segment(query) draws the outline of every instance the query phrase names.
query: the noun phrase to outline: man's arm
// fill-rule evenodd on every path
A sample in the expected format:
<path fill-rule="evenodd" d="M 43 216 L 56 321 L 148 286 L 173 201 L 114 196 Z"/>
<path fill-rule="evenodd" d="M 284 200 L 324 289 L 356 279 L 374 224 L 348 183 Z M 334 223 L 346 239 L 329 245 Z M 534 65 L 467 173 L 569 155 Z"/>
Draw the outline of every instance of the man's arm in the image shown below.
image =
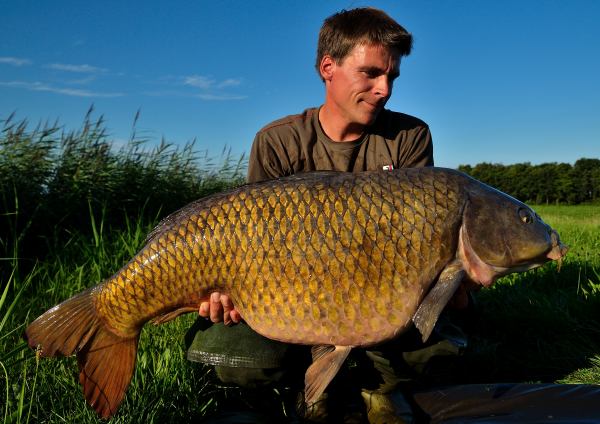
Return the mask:
<path fill-rule="evenodd" d="M 412 143 L 403 145 L 401 147 L 398 160 L 400 167 L 404 168 L 411 167 L 421 167 L 432 166 L 434 165 L 433 152 L 433 145 L 431 133 L 428 126 L 424 125 L 418 131 Z"/>
<path fill-rule="evenodd" d="M 266 132 L 258 132 L 252 145 L 248 163 L 247 183 L 253 183 L 271 179 L 275 179 L 290 174 L 291 170 L 286 170 L 283 163 L 283 158 L 287 158 L 288 152 L 283 144 L 270 138 Z"/>

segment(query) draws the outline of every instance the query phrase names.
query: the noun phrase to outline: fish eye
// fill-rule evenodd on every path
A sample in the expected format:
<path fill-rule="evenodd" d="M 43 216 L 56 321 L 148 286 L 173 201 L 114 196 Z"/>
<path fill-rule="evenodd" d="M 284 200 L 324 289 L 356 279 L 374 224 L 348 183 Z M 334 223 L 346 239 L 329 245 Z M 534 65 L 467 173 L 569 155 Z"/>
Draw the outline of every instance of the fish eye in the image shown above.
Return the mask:
<path fill-rule="evenodd" d="M 526 224 L 530 224 L 534 221 L 534 217 L 531 211 L 527 209 L 521 207 L 518 211 L 519 216 L 521 221 Z"/>

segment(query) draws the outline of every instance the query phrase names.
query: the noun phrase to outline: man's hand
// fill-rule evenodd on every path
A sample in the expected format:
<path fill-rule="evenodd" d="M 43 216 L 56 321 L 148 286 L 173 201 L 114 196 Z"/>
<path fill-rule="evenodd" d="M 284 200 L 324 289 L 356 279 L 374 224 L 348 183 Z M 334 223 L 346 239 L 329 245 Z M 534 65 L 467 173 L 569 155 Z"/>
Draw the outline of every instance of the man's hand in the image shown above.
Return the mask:
<path fill-rule="evenodd" d="M 231 300 L 228 295 L 217 292 L 212 292 L 209 301 L 203 302 L 200 304 L 199 311 L 199 315 L 205 318 L 210 318 L 211 321 L 215 323 L 223 321 L 225 325 L 230 325 L 234 323 L 239 323 L 242 319 L 239 313 L 235 308 Z"/>

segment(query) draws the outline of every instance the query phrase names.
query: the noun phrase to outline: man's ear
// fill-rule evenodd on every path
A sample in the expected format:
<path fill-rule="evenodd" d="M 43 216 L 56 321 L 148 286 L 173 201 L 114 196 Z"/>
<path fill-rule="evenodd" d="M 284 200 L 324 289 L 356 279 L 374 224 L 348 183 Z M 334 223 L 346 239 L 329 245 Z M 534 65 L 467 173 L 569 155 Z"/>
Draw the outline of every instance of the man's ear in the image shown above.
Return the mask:
<path fill-rule="evenodd" d="M 329 55 L 324 55 L 320 62 L 319 71 L 321 76 L 324 81 L 330 81 L 332 77 L 336 64 L 332 57 Z"/>

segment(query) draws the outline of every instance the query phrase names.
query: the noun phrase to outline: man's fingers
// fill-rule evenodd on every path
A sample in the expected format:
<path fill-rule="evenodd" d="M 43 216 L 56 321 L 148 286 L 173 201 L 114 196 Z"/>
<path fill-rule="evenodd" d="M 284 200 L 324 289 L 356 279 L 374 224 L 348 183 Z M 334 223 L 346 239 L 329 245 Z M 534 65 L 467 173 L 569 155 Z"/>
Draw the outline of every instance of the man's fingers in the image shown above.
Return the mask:
<path fill-rule="evenodd" d="M 242 319 L 238 311 L 237 311 L 231 299 L 228 295 L 217 292 L 213 292 L 210 296 L 209 300 L 201 303 L 199 307 L 199 315 L 205 318 L 210 318 L 211 321 L 215 323 L 223 321 L 227 325 L 235 323 L 239 323 Z"/>
<path fill-rule="evenodd" d="M 221 305 L 222 303 L 224 313 L 226 313 L 232 310 L 234 307 L 232 302 L 228 295 L 224 294 L 220 296 Z"/>
<path fill-rule="evenodd" d="M 199 315 L 205 318 L 208 318 L 210 315 L 210 306 L 208 300 L 207 302 L 203 302 L 200 304 L 199 311 Z"/>
<path fill-rule="evenodd" d="M 220 299 L 221 296 L 219 292 L 213 292 L 210 297 L 210 317 L 211 321 L 215 323 L 223 321 L 223 310 L 222 305 Z"/>
<path fill-rule="evenodd" d="M 242 319 L 240 314 L 237 310 L 233 309 L 229 314 L 230 318 L 233 323 L 239 323 Z"/>
<path fill-rule="evenodd" d="M 224 314 L 224 322 L 228 325 L 234 323 L 239 323 L 242 319 L 240 314 L 235 308 L 233 302 L 228 295 L 221 295 L 221 302 L 223 306 Z"/>
<path fill-rule="evenodd" d="M 223 320 L 225 325 L 230 325 L 232 322 L 230 315 L 230 313 L 233 308 L 233 304 L 230 299 L 228 295 L 221 295 L 220 298 L 221 303 L 223 310 Z"/>

